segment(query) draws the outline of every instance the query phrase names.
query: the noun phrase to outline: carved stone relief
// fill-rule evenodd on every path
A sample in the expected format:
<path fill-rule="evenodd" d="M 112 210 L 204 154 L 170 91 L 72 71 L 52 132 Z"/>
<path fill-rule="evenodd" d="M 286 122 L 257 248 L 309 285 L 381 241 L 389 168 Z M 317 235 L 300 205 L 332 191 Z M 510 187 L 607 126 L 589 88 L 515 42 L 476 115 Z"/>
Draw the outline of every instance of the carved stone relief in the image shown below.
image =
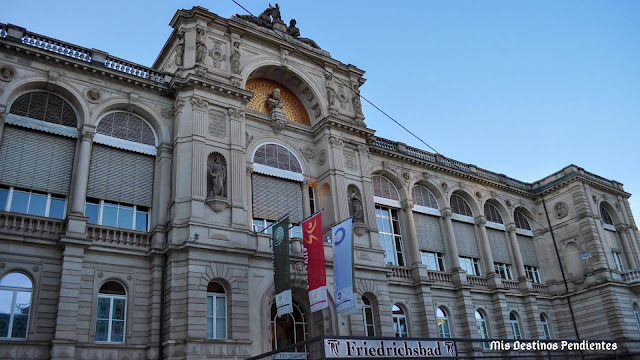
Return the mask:
<path fill-rule="evenodd" d="M 209 115 L 208 133 L 212 136 L 218 138 L 224 138 L 226 134 L 225 117 L 224 113 L 218 111 L 210 110 Z"/>
<path fill-rule="evenodd" d="M 214 67 L 219 68 L 220 68 L 223 62 L 226 61 L 226 56 L 223 52 L 222 48 L 221 43 L 217 42 L 215 42 L 212 49 L 209 52 L 210 57 L 213 59 L 213 63 Z"/>
<path fill-rule="evenodd" d="M 227 165 L 224 156 L 218 153 L 213 153 L 209 155 L 207 163 L 207 198 L 226 198 L 227 178 Z"/>
<path fill-rule="evenodd" d="M 338 94 L 338 101 L 340 102 L 340 106 L 342 109 L 346 109 L 346 105 L 348 101 L 347 97 L 345 93 L 344 87 L 340 85 L 339 87 Z"/>
<path fill-rule="evenodd" d="M 354 222 L 364 223 L 364 214 L 362 202 L 362 198 L 359 189 L 354 185 L 349 185 L 347 190 L 349 198 L 349 210 Z"/>
<path fill-rule="evenodd" d="M 325 150 L 321 150 L 319 154 L 318 160 L 318 164 L 322 166 L 323 165 L 324 165 L 327 159 L 327 154 Z"/>
<path fill-rule="evenodd" d="M 8 65 L 3 65 L 0 69 L 0 80 L 7 81 L 11 81 L 15 76 L 15 69 L 12 67 Z"/>
<path fill-rule="evenodd" d="M 85 93 L 85 97 L 89 102 L 93 103 L 97 103 L 101 99 L 101 95 L 100 91 L 94 88 L 90 88 L 92 89 L 88 89 Z"/>
<path fill-rule="evenodd" d="M 175 64 L 178 66 L 182 66 L 184 61 L 184 31 L 180 31 L 177 35 L 178 38 L 178 42 L 175 49 Z"/>
<path fill-rule="evenodd" d="M 230 55 L 231 70 L 232 74 L 241 74 L 240 63 L 241 65 L 241 58 L 240 45 L 241 45 L 240 41 L 233 41 L 232 44 L 231 57 Z"/>
<path fill-rule="evenodd" d="M 307 146 L 305 147 L 300 149 L 301 152 L 304 157 L 309 160 L 313 159 L 315 155 L 314 150 L 312 147 Z"/>
<path fill-rule="evenodd" d="M 353 150 L 349 149 L 344 149 L 343 154 L 344 154 L 345 164 L 345 168 L 348 170 L 355 171 L 356 169 L 355 157 L 355 153 Z"/>
<path fill-rule="evenodd" d="M 205 29 L 201 28 L 197 28 L 196 31 L 196 62 L 202 64 L 204 60 L 205 56 L 207 52 L 207 47 L 205 42 L 206 40 L 206 33 Z"/>
<path fill-rule="evenodd" d="M 568 208 L 567 204 L 561 201 L 559 201 L 554 205 L 553 210 L 554 216 L 559 219 L 566 217 L 568 214 Z"/>

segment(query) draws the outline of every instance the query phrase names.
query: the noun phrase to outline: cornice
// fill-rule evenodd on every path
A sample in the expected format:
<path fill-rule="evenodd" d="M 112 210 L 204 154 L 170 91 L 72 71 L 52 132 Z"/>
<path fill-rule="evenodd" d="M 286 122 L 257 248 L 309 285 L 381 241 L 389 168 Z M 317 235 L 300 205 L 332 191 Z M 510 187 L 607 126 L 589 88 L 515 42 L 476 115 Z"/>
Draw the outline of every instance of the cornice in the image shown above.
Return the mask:
<path fill-rule="evenodd" d="M 184 88 L 200 88 L 207 89 L 226 97 L 239 98 L 244 106 L 250 100 L 253 95 L 252 92 L 242 89 L 210 79 L 206 79 L 194 74 L 190 74 L 184 78 L 180 78 L 174 77 L 174 78 L 169 85 L 171 89 L 178 91 Z"/>
<path fill-rule="evenodd" d="M 357 125 L 358 124 L 353 123 L 327 116 L 319 121 L 313 126 L 312 130 L 315 135 L 320 134 L 323 130 L 328 129 L 334 129 L 347 132 L 363 138 L 368 141 L 375 134 L 375 130 Z"/>

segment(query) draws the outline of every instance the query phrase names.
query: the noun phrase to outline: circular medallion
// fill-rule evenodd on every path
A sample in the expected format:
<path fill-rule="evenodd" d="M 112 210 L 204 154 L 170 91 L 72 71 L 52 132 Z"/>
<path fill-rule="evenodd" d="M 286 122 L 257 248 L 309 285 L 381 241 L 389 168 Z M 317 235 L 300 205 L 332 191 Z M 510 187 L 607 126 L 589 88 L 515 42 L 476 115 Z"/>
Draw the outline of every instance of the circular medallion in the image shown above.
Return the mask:
<path fill-rule="evenodd" d="M 568 214 L 568 207 L 566 203 L 561 201 L 555 204 L 553 208 L 553 212 L 555 217 L 559 219 L 562 218 L 566 217 Z"/>
<path fill-rule="evenodd" d="M 281 244 L 284 237 L 284 232 L 283 227 L 278 227 L 275 232 L 274 237 L 275 237 L 274 246 L 275 247 L 279 246 Z"/>

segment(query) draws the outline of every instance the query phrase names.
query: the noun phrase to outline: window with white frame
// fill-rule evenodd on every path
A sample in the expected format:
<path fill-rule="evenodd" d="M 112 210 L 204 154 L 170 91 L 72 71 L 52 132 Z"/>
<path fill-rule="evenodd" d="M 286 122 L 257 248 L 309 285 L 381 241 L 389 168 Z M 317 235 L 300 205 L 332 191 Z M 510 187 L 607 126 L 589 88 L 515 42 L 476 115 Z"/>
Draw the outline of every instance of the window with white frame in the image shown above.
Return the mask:
<path fill-rule="evenodd" d="M 520 211 L 516 210 L 515 212 L 514 210 L 514 221 L 517 229 L 531 230 L 531 227 L 525 215 Z"/>
<path fill-rule="evenodd" d="M 272 234 L 272 228 L 271 226 L 276 222 L 271 220 L 254 218 L 252 222 L 253 230 L 255 232 L 268 234 Z M 294 224 L 290 227 L 289 234 L 289 238 L 302 238 L 302 228 L 300 224 Z"/>
<path fill-rule="evenodd" d="M 421 254 L 422 259 L 422 263 L 430 270 L 437 271 L 446 271 L 444 259 L 444 254 L 435 252 L 430 252 L 422 251 Z"/>
<path fill-rule="evenodd" d="M 385 252 L 385 264 L 405 266 L 405 262 L 403 252 L 403 247 L 397 210 L 388 207 L 376 206 L 375 208 L 379 237 L 380 246 Z"/>
<path fill-rule="evenodd" d="M 511 265 L 502 263 L 494 262 L 494 268 L 496 273 L 500 274 L 501 278 L 504 279 L 509 280 L 513 280 L 513 278 L 511 270 Z"/>
<path fill-rule="evenodd" d="M 314 188 L 310 186 L 308 190 L 309 197 L 309 201 L 311 214 L 313 214 L 317 211 L 316 206 L 316 202 L 314 192 Z"/>
<path fill-rule="evenodd" d="M 478 335 L 480 339 L 489 339 L 489 333 L 486 318 L 485 320 L 485 315 L 479 310 L 478 309 L 475 313 L 476 325 L 477 325 Z M 483 342 L 482 345 L 483 349 L 488 349 L 491 347 L 490 346 L 489 342 Z"/>
<path fill-rule="evenodd" d="M 404 310 L 399 306 L 395 304 L 392 307 L 392 311 L 394 327 L 394 331 L 395 337 L 409 337 L 408 333 L 407 320 Z"/>
<path fill-rule="evenodd" d="M 625 270 L 624 267 L 622 260 L 621 253 L 618 251 L 612 251 L 612 256 L 617 270 L 621 272 Z"/>
<path fill-rule="evenodd" d="M 545 315 L 544 314 L 540 314 L 540 320 L 542 325 L 543 331 L 544 339 L 550 340 L 552 338 L 551 336 L 551 332 L 549 324 Z"/>
<path fill-rule="evenodd" d="M 364 330 L 365 336 L 375 336 L 375 327 L 373 307 L 371 301 L 367 296 L 363 295 L 362 298 L 363 306 L 362 310 L 363 312 L 363 316 Z"/>
<path fill-rule="evenodd" d="M 448 314 L 446 310 L 442 307 L 438 307 L 436 312 L 437 318 L 437 324 L 439 337 L 444 338 L 450 338 L 451 336 L 450 326 Z"/>
<path fill-rule="evenodd" d="M 463 270 L 469 275 L 473 275 L 480 276 L 481 274 L 480 268 L 479 259 L 475 258 L 461 257 L 459 257 L 460 265 Z"/>
<path fill-rule="evenodd" d="M 503 220 L 497 208 L 493 205 L 489 203 L 485 203 L 484 208 L 484 213 L 487 221 L 489 221 L 495 223 L 503 224 Z"/>
<path fill-rule="evenodd" d="M 26 275 L 16 272 L 12 272 L 3 276 L 0 280 L 0 338 L 5 339 L 27 339 L 29 318 L 31 306 L 32 290 L 33 286 L 31 281 Z"/>
<path fill-rule="evenodd" d="M 127 296 L 124 288 L 120 283 L 113 281 L 108 281 L 101 286 L 98 297 L 96 323 L 95 342 L 125 343 L 125 330 L 126 310 Z"/>
<path fill-rule="evenodd" d="M 148 231 L 149 227 L 149 209 L 143 206 L 124 204 L 95 199 L 87 199 L 85 205 L 85 215 L 89 218 L 87 222 L 93 224 L 127 229 L 141 231 Z"/>
<path fill-rule="evenodd" d="M 538 268 L 534 266 L 524 265 L 525 270 L 525 274 L 527 279 L 534 283 L 541 283 L 541 280 Z"/>
<path fill-rule="evenodd" d="M 281 316 L 277 316 L 276 304 L 274 300 L 271 309 L 271 341 L 273 350 L 297 343 L 298 342 L 305 341 L 307 337 L 307 325 L 304 313 L 298 304 L 294 301 L 293 304 L 293 312 Z M 289 351 L 296 352 L 306 352 L 306 346 L 304 347 L 298 347 Z"/>
<path fill-rule="evenodd" d="M 210 282 L 207 287 L 207 339 L 227 339 L 227 299 L 225 290 L 223 286 L 216 282 Z"/>
<path fill-rule="evenodd" d="M 511 312 L 510 315 L 510 323 L 513 335 L 513 339 L 517 340 L 522 339 L 523 335 L 522 337 L 521 329 L 518 317 L 515 312 Z"/>
<path fill-rule="evenodd" d="M 48 193 L 10 187 L 0 187 L 0 210 L 26 214 L 60 219 L 64 219 L 66 215 L 66 197 Z"/>
<path fill-rule="evenodd" d="M 635 319 L 639 330 L 640 330 L 640 308 L 639 308 L 637 303 L 634 302 L 633 305 L 633 310 Z"/>

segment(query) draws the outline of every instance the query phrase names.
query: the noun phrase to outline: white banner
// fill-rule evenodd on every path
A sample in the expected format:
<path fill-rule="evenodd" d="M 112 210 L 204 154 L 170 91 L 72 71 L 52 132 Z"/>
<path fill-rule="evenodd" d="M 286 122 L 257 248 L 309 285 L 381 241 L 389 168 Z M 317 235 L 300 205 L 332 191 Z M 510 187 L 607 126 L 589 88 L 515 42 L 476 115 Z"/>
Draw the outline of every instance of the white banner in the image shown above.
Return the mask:
<path fill-rule="evenodd" d="M 346 339 L 324 338 L 324 350 L 326 358 L 355 358 L 359 359 L 368 358 L 413 358 L 444 357 L 456 357 L 456 349 L 453 341 L 436 341 L 402 340 L 398 339 L 390 340 L 377 340 L 369 338 L 356 339 L 352 338 Z"/>

